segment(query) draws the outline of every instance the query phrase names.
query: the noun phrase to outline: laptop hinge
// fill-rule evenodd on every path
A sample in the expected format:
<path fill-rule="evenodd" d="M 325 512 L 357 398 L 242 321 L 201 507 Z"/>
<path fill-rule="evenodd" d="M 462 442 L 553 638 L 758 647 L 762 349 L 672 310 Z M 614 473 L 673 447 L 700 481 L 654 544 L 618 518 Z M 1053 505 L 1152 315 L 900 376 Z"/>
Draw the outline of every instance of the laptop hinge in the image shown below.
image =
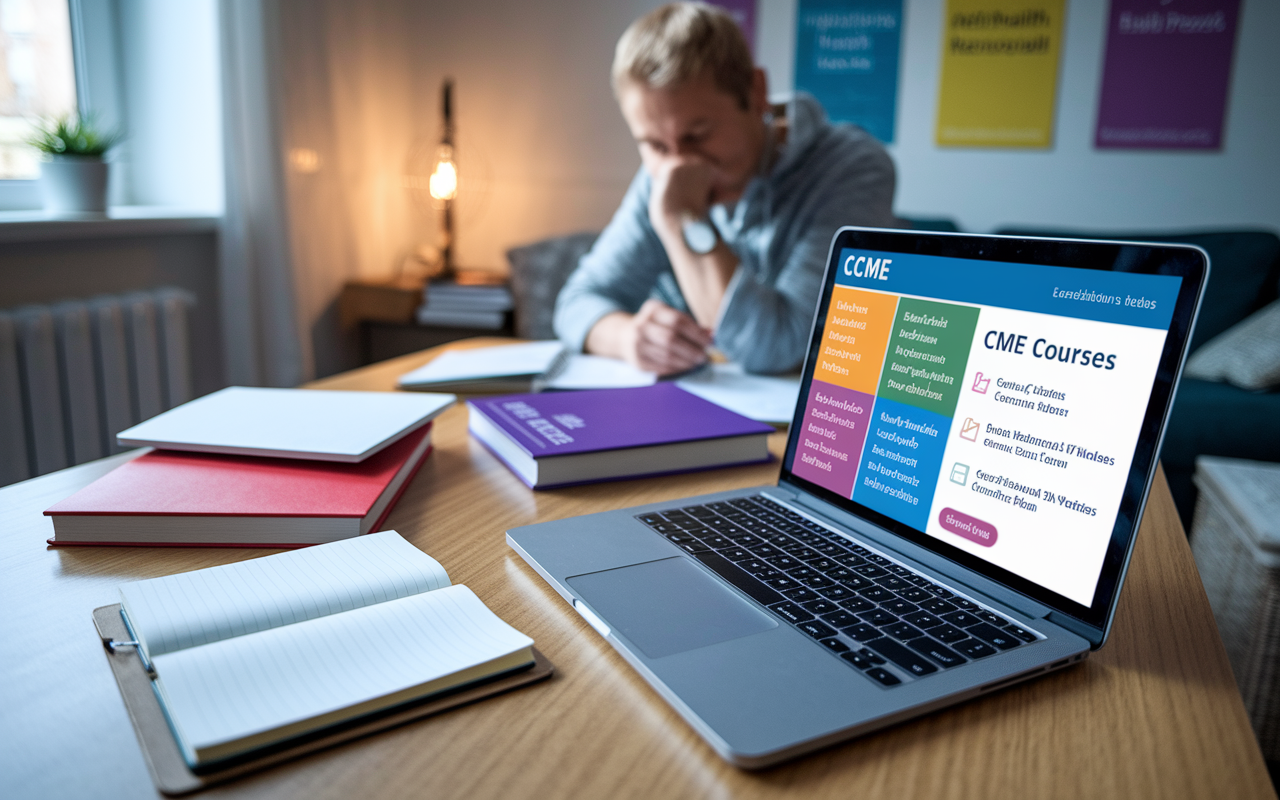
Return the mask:
<path fill-rule="evenodd" d="M 1089 642 L 1091 651 L 1098 649 L 1106 636 L 1097 627 L 1089 625 L 1068 615 L 1055 611 L 1050 611 L 1046 617 L 1047 621 L 1078 635 Z"/>

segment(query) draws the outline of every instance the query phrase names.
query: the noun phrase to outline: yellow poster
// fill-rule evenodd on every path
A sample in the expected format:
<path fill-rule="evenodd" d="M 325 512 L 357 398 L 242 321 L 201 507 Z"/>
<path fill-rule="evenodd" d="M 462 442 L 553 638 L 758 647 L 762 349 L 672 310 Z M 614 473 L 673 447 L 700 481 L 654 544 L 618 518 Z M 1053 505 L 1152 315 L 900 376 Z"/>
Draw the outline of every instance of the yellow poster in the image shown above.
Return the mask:
<path fill-rule="evenodd" d="M 939 146 L 1026 148 L 1047 148 L 1052 145 L 1053 117 L 1066 0 L 946 0 L 936 139 Z"/>

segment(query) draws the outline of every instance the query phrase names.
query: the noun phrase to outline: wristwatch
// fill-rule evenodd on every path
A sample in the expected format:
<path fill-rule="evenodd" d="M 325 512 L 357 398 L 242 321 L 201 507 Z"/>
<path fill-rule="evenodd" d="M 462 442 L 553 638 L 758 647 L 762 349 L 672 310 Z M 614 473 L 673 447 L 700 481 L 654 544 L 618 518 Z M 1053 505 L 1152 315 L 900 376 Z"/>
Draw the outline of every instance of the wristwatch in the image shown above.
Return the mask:
<path fill-rule="evenodd" d="M 682 234 L 685 243 L 692 252 L 698 255 L 706 255 L 713 251 L 719 240 L 718 232 L 709 219 L 705 217 L 699 218 L 691 216 L 686 216 L 682 223 Z"/>

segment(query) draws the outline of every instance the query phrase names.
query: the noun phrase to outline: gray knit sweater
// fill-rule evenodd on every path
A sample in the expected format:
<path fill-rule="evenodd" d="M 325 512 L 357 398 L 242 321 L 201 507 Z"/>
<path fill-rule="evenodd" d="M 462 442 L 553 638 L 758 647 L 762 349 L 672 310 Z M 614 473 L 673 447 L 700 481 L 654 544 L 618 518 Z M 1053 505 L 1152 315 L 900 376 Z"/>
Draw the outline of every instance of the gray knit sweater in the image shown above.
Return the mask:
<path fill-rule="evenodd" d="M 715 329 L 716 346 L 751 373 L 785 372 L 802 363 L 832 236 L 843 225 L 894 226 L 892 207 L 896 176 L 891 158 L 877 141 L 859 127 L 829 124 L 820 105 L 809 95 L 799 93 L 788 109 L 790 128 L 787 142 L 769 173 L 753 179 L 733 208 L 714 206 L 709 213 L 722 238 L 741 261 L 728 287 Z M 554 323 L 557 335 L 572 348 L 582 350 L 589 331 L 601 317 L 618 310 L 633 313 L 651 296 L 683 311 L 688 310 L 666 253 L 647 216 L 651 179 L 641 167 L 609 225 L 582 260 L 558 297 Z"/>

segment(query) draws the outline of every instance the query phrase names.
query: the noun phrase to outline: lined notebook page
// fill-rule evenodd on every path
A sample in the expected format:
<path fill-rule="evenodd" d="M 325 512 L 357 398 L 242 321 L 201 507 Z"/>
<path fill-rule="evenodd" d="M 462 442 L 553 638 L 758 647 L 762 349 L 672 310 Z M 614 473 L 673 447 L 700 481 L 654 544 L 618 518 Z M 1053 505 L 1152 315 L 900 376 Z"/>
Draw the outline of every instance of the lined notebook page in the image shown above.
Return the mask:
<path fill-rule="evenodd" d="M 435 681 L 465 669 L 528 650 L 534 642 L 502 621 L 465 586 L 454 586 L 430 592 L 156 657 L 157 685 L 190 759 L 193 751 L 208 760 L 296 735 L 320 719 L 326 725 L 340 720 L 334 712 L 365 704 L 359 713 L 367 713 L 371 702 Z M 411 699 L 400 695 L 392 704 Z"/>
<path fill-rule="evenodd" d="M 158 655 L 434 590 L 451 585 L 444 567 L 392 530 L 236 563 L 127 584 L 120 588 L 122 604 L 134 631 L 153 658 Z"/>

